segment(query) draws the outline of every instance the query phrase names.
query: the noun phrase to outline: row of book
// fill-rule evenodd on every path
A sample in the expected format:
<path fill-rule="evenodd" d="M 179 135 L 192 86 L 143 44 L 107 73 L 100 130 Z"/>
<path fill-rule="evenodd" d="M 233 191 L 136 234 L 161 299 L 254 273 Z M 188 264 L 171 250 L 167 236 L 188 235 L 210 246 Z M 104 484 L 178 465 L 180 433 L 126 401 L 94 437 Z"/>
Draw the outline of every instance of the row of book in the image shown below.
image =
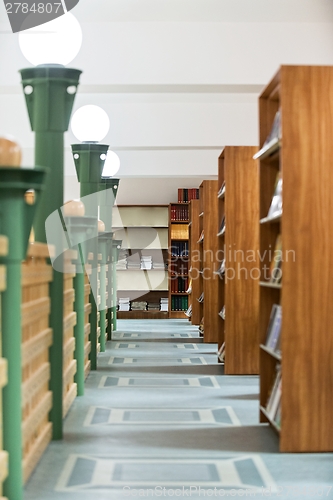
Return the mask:
<path fill-rule="evenodd" d="M 189 287 L 189 281 L 188 277 L 178 277 L 175 279 L 171 279 L 170 284 L 170 289 L 171 293 L 186 293 Z"/>
<path fill-rule="evenodd" d="M 281 335 L 282 315 L 282 307 L 277 304 L 273 304 L 271 311 L 269 322 L 266 334 L 266 341 L 265 343 L 266 347 L 278 354 L 281 354 L 280 339 Z"/>
<path fill-rule="evenodd" d="M 271 421 L 275 422 L 275 423 L 280 429 L 281 425 L 281 403 L 282 381 L 282 377 L 281 364 L 276 365 L 276 373 L 273 384 L 271 386 L 268 397 L 265 409 Z"/>
<path fill-rule="evenodd" d="M 145 301 L 131 301 L 129 297 L 124 298 L 119 298 L 118 303 L 118 311 L 126 311 L 124 312 L 133 311 L 161 311 L 168 312 L 168 298 L 162 298 L 158 301 L 159 300 Z"/>
<path fill-rule="evenodd" d="M 173 241 L 171 246 L 170 249 L 171 256 L 176 257 L 188 257 L 189 253 L 189 246 L 188 241 Z"/>
<path fill-rule="evenodd" d="M 197 188 L 179 188 L 178 191 L 178 203 L 184 203 L 188 202 L 193 199 L 199 199 L 199 189 Z"/>
<path fill-rule="evenodd" d="M 171 310 L 174 311 L 186 311 L 188 308 L 188 296 L 177 296 L 173 295 L 171 298 Z"/>
<path fill-rule="evenodd" d="M 170 220 L 173 221 L 188 221 L 189 219 L 189 206 L 187 205 L 182 206 L 176 205 L 171 205 L 170 214 Z"/>
<path fill-rule="evenodd" d="M 274 251 L 270 266 L 269 273 L 269 282 L 276 284 L 280 284 L 282 281 L 282 257 L 283 259 L 282 250 L 282 237 L 279 233 L 276 239 Z"/>

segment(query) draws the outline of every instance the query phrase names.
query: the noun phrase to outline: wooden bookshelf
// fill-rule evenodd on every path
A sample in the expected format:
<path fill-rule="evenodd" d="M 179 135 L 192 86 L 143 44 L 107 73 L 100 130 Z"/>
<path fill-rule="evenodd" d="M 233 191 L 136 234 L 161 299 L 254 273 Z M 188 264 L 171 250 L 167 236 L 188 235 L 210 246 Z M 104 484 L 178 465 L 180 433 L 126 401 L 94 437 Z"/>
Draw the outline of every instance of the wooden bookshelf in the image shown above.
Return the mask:
<path fill-rule="evenodd" d="M 6 478 L 8 474 L 8 453 L 3 450 L 2 416 L 3 412 L 2 401 L 2 390 L 5 385 L 7 385 L 7 360 L 1 357 L 2 355 L 2 345 L 1 322 L 1 299 L 0 301 L 0 496 L 2 499 L 2 485 Z M 4 265 L 0 265 L 0 299 L 1 297 L 1 292 L 6 289 L 6 269 Z M 0 235 L 0 256 L 6 256 L 8 252 L 8 239 L 4 236 Z"/>
<path fill-rule="evenodd" d="M 169 217 L 167 205 L 122 205 L 113 207 L 113 226 L 115 238 L 122 240 L 122 252 L 126 251 L 128 255 L 127 261 L 140 263 L 141 257 L 151 256 L 153 262 L 164 262 L 164 268 L 145 269 L 130 267 L 125 269 L 117 268 L 117 298 L 129 297 L 131 301 L 146 302 L 155 302 L 168 296 L 168 276 L 166 268 L 168 257 L 168 231 Z M 131 311 L 117 311 L 117 319 L 155 319 L 168 317 L 168 312 L 152 310 L 135 310 Z"/>
<path fill-rule="evenodd" d="M 225 184 L 225 150 L 223 150 L 218 159 L 218 189 L 217 193 L 218 213 L 216 229 L 217 244 L 218 252 L 222 259 L 225 258 L 225 234 L 219 234 L 220 225 L 222 220 L 225 215 L 225 195 L 226 191 Z M 218 315 L 218 348 L 219 350 L 225 341 L 225 320 L 220 313 L 225 306 L 225 275 L 220 273 L 217 275 L 218 281 L 218 302 L 217 311 L 214 313 Z M 217 361 L 221 361 L 219 357 Z"/>
<path fill-rule="evenodd" d="M 196 299 L 200 296 L 200 277 L 199 273 L 200 269 L 200 264 L 198 258 L 200 251 L 200 244 L 198 243 L 199 235 L 199 218 L 200 200 L 191 200 L 190 205 L 190 221 L 189 234 L 190 268 L 191 270 L 189 274 L 192 281 L 192 291 L 190 299 L 190 303 L 192 304 L 192 309 L 191 324 L 195 325 L 199 325 L 202 316 L 200 316 L 201 311 L 200 306 Z"/>
<path fill-rule="evenodd" d="M 225 374 L 259 374 L 259 336 L 258 332 L 259 310 L 259 227 L 258 223 L 259 211 L 259 174 L 257 161 L 253 159 L 258 147 L 246 146 L 238 146 L 234 147 L 226 146 L 219 159 L 219 187 L 225 180 L 225 196 L 219 199 L 219 216 L 221 221 L 223 213 L 227 222 L 224 237 L 218 237 L 219 249 L 223 250 L 222 244 L 225 244 L 225 263 L 226 273 L 219 283 L 219 290 L 224 298 L 225 310 L 225 329 L 224 333 L 225 349 Z"/>
<path fill-rule="evenodd" d="M 204 294 L 204 301 L 200 305 L 200 314 L 204 319 L 204 342 L 213 343 L 218 343 L 218 337 L 219 318 L 218 313 L 218 296 L 219 278 L 216 273 L 220 265 L 218 258 L 218 246 L 216 234 L 216 229 L 218 225 L 218 201 L 217 197 L 218 185 L 218 180 L 205 180 L 200 184 L 199 231 L 200 235 L 204 230 L 204 237 L 203 241 L 199 243 L 200 253 L 200 270 L 201 270 L 199 282 L 200 286 L 199 292 Z"/>
<path fill-rule="evenodd" d="M 178 289 L 182 290 L 181 285 L 186 282 L 189 283 L 189 259 L 188 255 L 189 249 L 189 202 L 182 202 L 180 203 L 171 203 L 169 206 L 169 260 L 168 267 L 169 289 L 169 318 L 186 318 L 185 313 L 188 308 L 188 294 L 177 291 Z M 176 216 L 178 212 L 186 214 L 180 218 Z"/>
<path fill-rule="evenodd" d="M 280 108 L 282 136 L 278 148 L 271 155 L 259 154 L 260 174 L 260 219 L 266 218 L 271 203 L 277 171 L 281 171 L 283 182 L 283 213 L 280 220 L 272 224 L 260 224 L 260 251 L 262 258 L 266 250 L 266 256 L 263 261 L 261 281 L 266 283 L 265 266 L 269 266 L 268 249 L 273 247 L 278 233 L 282 235 L 282 288 L 260 286 L 260 343 L 265 344 L 267 327 L 272 305 L 279 302 L 282 308 L 281 350 L 282 358 L 281 428 L 277 429 L 265 410 L 278 359 L 264 349 L 260 348 L 260 422 L 269 422 L 279 432 L 281 452 L 333 452 L 332 418 L 333 414 L 333 387 L 332 366 L 333 336 L 332 332 L 333 312 L 330 301 L 333 291 L 333 282 L 330 275 L 332 260 L 331 242 L 333 231 L 332 205 L 333 173 L 332 167 L 333 101 L 328 98 L 333 88 L 333 67 L 307 66 L 282 66 L 264 90 L 259 99 L 260 121 L 260 147 L 262 148 L 270 132 L 276 111 Z"/>

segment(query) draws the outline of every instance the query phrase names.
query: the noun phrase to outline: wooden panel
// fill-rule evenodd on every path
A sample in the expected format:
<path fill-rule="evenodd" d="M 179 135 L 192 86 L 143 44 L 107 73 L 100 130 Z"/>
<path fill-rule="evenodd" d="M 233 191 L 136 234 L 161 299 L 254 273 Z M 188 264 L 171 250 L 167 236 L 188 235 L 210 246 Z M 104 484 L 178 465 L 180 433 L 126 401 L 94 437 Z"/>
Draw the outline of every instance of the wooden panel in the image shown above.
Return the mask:
<path fill-rule="evenodd" d="M 22 405 L 23 457 L 24 479 L 26 481 L 34 468 L 51 438 L 52 425 L 48 421 L 48 414 L 51 407 L 51 394 L 48 389 L 50 373 L 49 354 L 49 348 L 52 343 L 52 331 L 49 327 L 50 302 L 49 297 L 49 284 L 52 279 L 52 267 L 45 261 L 49 256 L 49 249 L 46 244 L 34 243 L 29 246 L 27 259 L 22 266 Z"/>
<path fill-rule="evenodd" d="M 2 424 L 2 389 L 7 383 L 7 360 L 1 358 L 2 345 L 1 318 L 1 295 L 0 298 L 0 497 L 6 500 L 2 496 L 2 484 L 8 475 L 8 453 L 2 450 L 3 445 Z M 0 255 L 3 256 L 7 255 L 8 251 L 8 239 L 5 237 L 0 235 Z M 6 289 L 6 271 L 5 266 L 0 266 L 0 292 Z"/>
<path fill-rule="evenodd" d="M 226 147 L 224 151 L 224 165 L 226 192 L 225 197 L 225 211 L 226 225 L 225 240 L 226 256 L 225 303 L 225 374 L 259 374 L 259 331 L 258 327 L 259 309 L 259 206 L 259 181 L 258 162 L 252 159 L 258 147 Z"/>
<path fill-rule="evenodd" d="M 200 234 L 199 231 L 199 216 L 200 204 L 199 200 L 191 200 L 190 205 L 190 216 L 191 224 L 189 229 L 190 245 L 190 270 L 191 268 L 190 277 L 192 280 L 192 292 L 191 296 L 192 312 L 191 323 L 194 325 L 199 325 L 201 318 L 200 306 L 197 300 L 200 295 L 200 277 L 199 273 L 200 267 L 200 245 L 198 242 Z"/>
<path fill-rule="evenodd" d="M 219 314 L 225 306 L 225 276 L 218 276 L 218 312 L 217 310 L 218 318 L 218 348 L 220 349 L 225 340 L 225 319 Z M 225 183 L 225 148 L 221 153 L 218 159 L 218 193 L 220 190 Z M 225 215 L 225 196 L 218 196 L 218 224 L 216 230 L 219 233 L 220 225 L 222 220 Z M 217 239 L 218 254 L 220 259 L 225 259 L 225 234 L 218 234 Z"/>
<path fill-rule="evenodd" d="M 261 191 L 261 216 L 267 214 L 275 173 L 280 167 L 283 180 L 283 213 L 281 223 L 261 226 L 261 250 L 270 245 L 279 230 L 282 235 L 283 261 L 283 278 L 281 291 L 260 287 L 260 321 L 261 339 L 265 334 L 271 305 L 281 300 L 282 307 L 282 416 L 280 436 L 280 450 L 286 452 L 320 452 L 333 451 L 333 436 L 331 430 L 331 423 L 333 415 L 333 367 L 332 363 L 333 339 L 332 329 L 333 311 L 329 300 L 333 292 L 333 283 L 330 277 L 333 257 L 331 250 L 333 229 L 332 206 L 333 174 L 332 170 L 333 98 L 333 68 L 316 66 L 282 66 L 278 74 L 266 88 L 260 98 L 260 144 L 262 145 L 270 129 L 275 111 L 280 104 L 282 121 L 282 144 L 277 159 L 260 160 Z M 264 405 L 277 361 L 262 350 L 261 355 L 261 404 Z M 266 420 L 262 412 L 261 420 Z"/>
<path fill-rule="evenodd" d="M 220 263 L 218 260 L 218 245 L 216 236 L 218 224 L 218 203 L 217 194 L 219 185 L 217 180 L 208 180 L 202 182 L 203 188 L 202 196 L 203 206 L 203 225 L 204 235 L 202 261 L 201 262 L 203 274 L 202 275 L 204 298 L 203 308 L 204 324 L 204 342 L 218 343 L 218 323 L 219 319 L 218 312 L 218 293 L 219 277 L 214 273 L 218 270 Z"/>
<path fill-rule="evenodd" d="M 67 251 L 64 258 L 64 265 L 65 269 L 64 280 L 64 293 L 63 297 L 64 305 L 63 309 L 64 319 L 63 348 L 63 417 L 66 416 L 77 394 L 77 387 L 74 382 L 74 378 L 76 371 L 76 361 L 74 357 L 75 346 L 74 329 L 77 319 L 74 310 L 75 293 L 73 281 L 75 276 L 75 266 L 73 263 L 77 257 L 77 252 Z"/>
<path fill-rule="evenodd" d="M 282 423 L 281 446 L 281 451 L 333 451 L 333 437 L 331 424 L 333 415 L 333 366 L 332 362 L 333 342 L 333 309 L 330 302 L 333 292 L 333 283 L 330 273 L 333 263 L 332 245 L 333 241 L 332 194 L 333 186 L 332 153 L 333 121 L 333 67 L 281 67 L 281 93 L 283 144 L 282 154 L 283 196 L 283 206 L 282 239 L 284 252 L 282 302 L 282 322 L 283 380 Z"/>

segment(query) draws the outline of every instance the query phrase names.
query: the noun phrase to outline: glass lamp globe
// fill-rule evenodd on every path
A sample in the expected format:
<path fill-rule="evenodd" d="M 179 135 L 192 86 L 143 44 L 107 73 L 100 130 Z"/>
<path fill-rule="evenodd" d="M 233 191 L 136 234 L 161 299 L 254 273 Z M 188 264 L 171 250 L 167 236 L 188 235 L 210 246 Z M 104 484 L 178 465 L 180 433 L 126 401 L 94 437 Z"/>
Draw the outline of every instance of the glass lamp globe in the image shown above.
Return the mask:
<path fill-rule="evenodd" d="M 108 133 L 110 126 L 110 121 L 106 112 L 98 106 L 94 105 L 85 105 L 78 109 L 74 114 L 71 121 L 71 129 L 76 138 L 81 142 L 100 142 Z"/>
<path fill-rule="evenodd" d="M 81 47 L 82 41 L 82 32 L 80 24 L 74 16 L 70 13 L 66 13 L 58 18 L 39 26 L 20 32 L 19 37 L 19 45 L 23 54 L 29 62 L 36 66 L 43 64 L 56 64 L 67 65 L 76 57 Z"/>
<path fill-rule="evenodd" d="M 110 150 L 109 150 L 105 161 L 104 168 L 102 173 L 102 177 L 113 177 L 118 171 L 120 167 L 120 160 L 117 154 Z"/>

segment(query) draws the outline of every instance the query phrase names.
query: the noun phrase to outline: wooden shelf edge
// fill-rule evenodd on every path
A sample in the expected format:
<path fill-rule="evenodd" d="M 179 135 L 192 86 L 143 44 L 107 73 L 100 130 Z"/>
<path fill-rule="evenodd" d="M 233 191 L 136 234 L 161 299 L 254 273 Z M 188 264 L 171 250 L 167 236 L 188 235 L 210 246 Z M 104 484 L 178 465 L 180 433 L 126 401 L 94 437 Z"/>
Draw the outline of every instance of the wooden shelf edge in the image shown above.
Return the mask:
<path fill-rule="evenodd" d="M 278 361 L 281 362 L 282 360 L 282 356 L 266 346 L 267 345 L 261 344 L 260 345 L 260 349 L 261 349 L 274 358 Z"/>
<path fill-rule="evenodd" d="M 268 288 L 278 289 L 282 289 L 282 284 L 273 283 L 269 282 L 261 281 L 259 283 L 260 286 Z"/>
<path fill-rule="evenodd" d="M 277 433 L 280 434 L 281 430 L 279 426 L 274 422 L 268 414 L 266 410 L 263 406 L 260 406 L 260 410 L 262 414 L 266 417 L 270 424 Z"/>
<path fill-rule="evenodd" d="M 254 160 L 258 159 L 262 160 L 270 156 L 274 153 L 278 151 L 280 148 L 280 141 L 278 138 L 274 138 L 265 146 L 258 151 L 253 157 Z"/>

